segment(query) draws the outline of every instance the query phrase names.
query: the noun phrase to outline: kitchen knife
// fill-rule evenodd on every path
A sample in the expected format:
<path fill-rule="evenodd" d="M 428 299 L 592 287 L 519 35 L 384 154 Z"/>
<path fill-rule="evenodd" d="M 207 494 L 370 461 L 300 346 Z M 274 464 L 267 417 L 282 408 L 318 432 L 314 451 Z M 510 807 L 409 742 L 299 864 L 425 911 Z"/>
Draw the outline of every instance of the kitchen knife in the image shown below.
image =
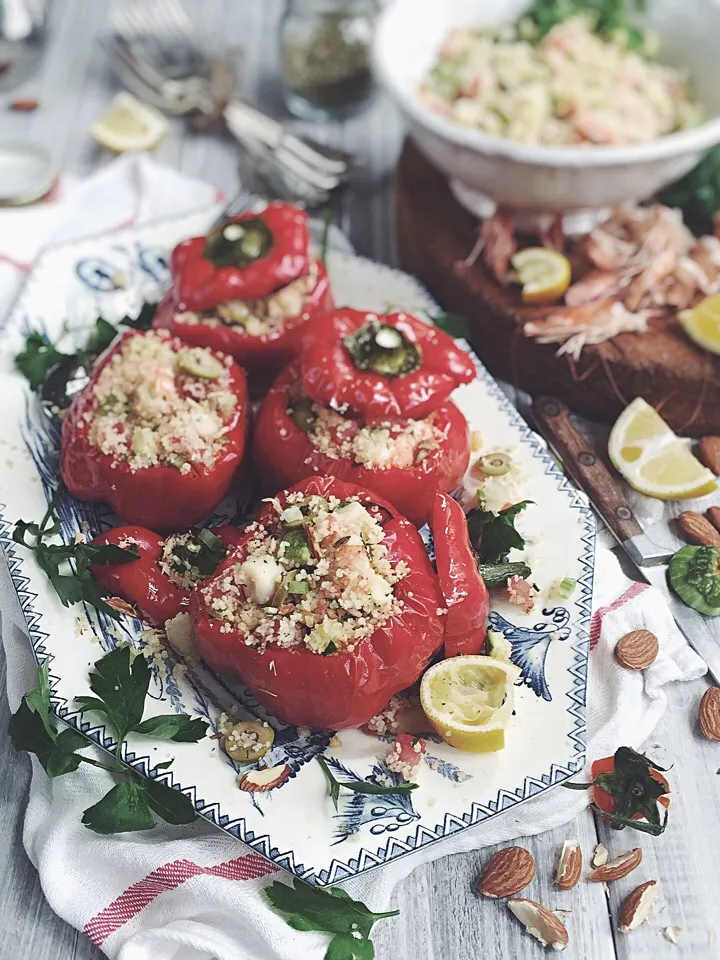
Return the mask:
<path fill-rule="evenodd" d="M 667 565 L 674 552 L 656 544 L 644 532 L 625 496 L 621 482 L 615 478 L 572 422 L 566 405 L 554 397 L 540 397 L 532 404 L 532 413 L 538 427 L 575 482 L 587 495 L 591 503 L 643 578 L 654 586 L 664 595 L 674 619 L 690 644 L 704 660 L 716 682 L 720 683 L 720 629 L 713 624 L 713 618 L 708 618 L 684 604 L 671 592 L 667 580 Z"/>

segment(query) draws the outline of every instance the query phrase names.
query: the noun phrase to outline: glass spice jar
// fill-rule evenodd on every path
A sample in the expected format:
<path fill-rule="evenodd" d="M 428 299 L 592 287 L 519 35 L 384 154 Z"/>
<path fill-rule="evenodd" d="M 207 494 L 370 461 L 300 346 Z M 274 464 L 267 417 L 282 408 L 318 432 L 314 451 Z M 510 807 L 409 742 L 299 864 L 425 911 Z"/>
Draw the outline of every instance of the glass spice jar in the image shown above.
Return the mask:
<path fill-rule="evenodd" d="M 289 112 L 303 119 L 321 122 L 343 119 L 362 108 L 369 100 L 373 91 L 373 81 L 370 63 L 370 49 L 374 24 L 378 11 L 377 0 L 288 0 L 280 29 L 280 48 L 284 96 Z"/>

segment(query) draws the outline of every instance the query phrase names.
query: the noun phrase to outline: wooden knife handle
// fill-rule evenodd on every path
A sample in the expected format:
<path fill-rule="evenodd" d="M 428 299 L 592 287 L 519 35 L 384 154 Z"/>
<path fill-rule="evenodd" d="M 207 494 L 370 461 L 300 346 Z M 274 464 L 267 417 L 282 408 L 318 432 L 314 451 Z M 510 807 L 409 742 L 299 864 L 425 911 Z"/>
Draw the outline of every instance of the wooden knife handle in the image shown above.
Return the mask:
<path fill-rule="evenodd" d="M 621 484 L 610 472 L 571 421 L 568 407 L 556 398 L 544 396 L 536 399 L 532 407 L 534 416 L 542 432 L 555 450 L 569 473 L 580 488 L 584 490 L 611 530 L 621 542 L 643 533 L 642 529 L 625 497 Z"/>

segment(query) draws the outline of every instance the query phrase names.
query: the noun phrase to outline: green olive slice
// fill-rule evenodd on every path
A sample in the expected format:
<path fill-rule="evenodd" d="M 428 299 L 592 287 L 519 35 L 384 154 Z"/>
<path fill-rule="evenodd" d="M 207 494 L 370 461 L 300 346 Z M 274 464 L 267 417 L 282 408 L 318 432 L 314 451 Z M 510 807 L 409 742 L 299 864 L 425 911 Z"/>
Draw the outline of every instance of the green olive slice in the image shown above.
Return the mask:
<path fill-rule="evenodd" d="M 193 376 L 213 380 L 221 377 L 225 369 L 223 363 L 215 357 L 206 349 L 199 347 L 185 348 L 179 351 L 177 357 L 177 362 L 180 369 Z"/>
<path fill-rule="evenodd" d="M 223 741 L 223 749 L 234 761 L 245 762 L 257 761 L 266 755 L 273 745 L 274 739 L 274 731 L 268 724 L 257 721 L 244 721 L 233 724 L 232 728 L 225 734 Z"/>

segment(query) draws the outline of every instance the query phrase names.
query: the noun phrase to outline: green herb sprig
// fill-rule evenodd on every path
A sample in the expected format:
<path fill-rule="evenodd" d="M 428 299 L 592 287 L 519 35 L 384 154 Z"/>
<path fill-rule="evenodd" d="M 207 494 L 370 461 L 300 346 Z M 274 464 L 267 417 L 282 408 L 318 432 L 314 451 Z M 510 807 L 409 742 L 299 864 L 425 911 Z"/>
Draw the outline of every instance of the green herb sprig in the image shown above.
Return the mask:
<path fill-rule="evenodd" d="M 134 655 L 127 645 L 107 654 L 96 662 L 90 676 L 90 686 L 96 697 L 78 697 L 76 702 L 85 709 L 102 713 L 117 738 L 115 758 L 104 762 L 78 753 L 93 742 L 71 727 L 58 731 L 51 709 L 48 661 L 38 668 L 38 688 L 26 694 L 10 720 L 9 731 L 14 749 L 36 755 L 47 775 L 52 778 L 74 772 L 82 762 L 106 770 L 121 779 L 100 801 L 84 810 L 82 823 L 95 832 L 104 834 L 153 829 L 156 815 L 170 824 L 187 824 L 197 819 L 197 814 L 188 797 L 158 781 L 143 778 L 122 763 L 122 744 L 129 733 L 151 736 L 159 740 L 179 742 L 197 742 L 206 735 L 207 724 L 202 720 L 185 714 L 174 714 L 141 720 L 152 674 L 144 656 Z M 156 770 L 167 769 L 171 760 L 156 765 Z"/>
<path fill-rule="evenodd" d="M 658 199 L 667 206 L 681 209 L 685 220 L 695 229 L 704 230 L 712 229 L 713 216 L 720 210 L 720 146 L 716 146 L 708 151 L 696 166 L 679 180 L 667 187 L 659 194 Z"/>
<path fill-rule="evenodd" d="M 312 886 L 294 877 L 293 887 L 277 881 L 263 890 L 271 907 L 283 916 L 289 926 L 300 931 L 316 931 L 325 932 L 333 935 L 325 954 L 325 960 L 374 960 L 374 946 L 369 937 L 373 925 L 379 920 L 399 915 L 399 910 L 373 914 L 362 902 L 352 899 L 344 890 L 336 888 L 325 890 Z"/>
<path fill-rule="evenodd" d="M 526 24 L 531 27 L 528 38 L 539 41 L 555 26 L 578 14 L 588 14 L 592 17 L 594 31 L 603 37 L 621 39 L 628 49 L 643 50 L 646 42 L 644 33 L 634 24 L 633 13 L 644 9 L 645 0 L 534 0 L 528 10 L 523 13 L 519 23 L 521 32 L 526 33 Z"/>
<path fill-rule="evenodd" d="M 415 783 L 409 783 L 386 786 L 375 784 L 360 780 L 340 781 L 336 779 L 324 758 L 318 754 L 316 758 L 322 769 L 328 784 L 329 794 L 337 811 L 341 787 L 355 793 L 370 795 L 407 795 L 419 786 Z"/>
<path fill-rule="evenodd" d="M 113 544 L 95 545 L 81 542 L 68 545 L 47 543 L 48 538 L 56 536 L 60 529 L 60 523 L 54 520 L 54 512 L 63 490 L 62 485 L 56 492 L 42 521 L 38 523 L 21 520 L 16 522 L 12 534 L 13 541 L 32 551 L 38 564 L 45 573 L 62 603 L 66 607 L 79 602 L 85 602 L 115 619 L 120 619 L 121 615 L 103 599 L 112 596 L 112 592 L 92 578 L 90 566 L 97 563 L 124 564 L 140 558 L 136 544 L 125 549 Z"/>
<path fill-rule="evenodd" d="M 137 330 L 149 330 L 158 305 L 151 303 L 144 303 L 136 319 L 125 315 L 115 326 L 100 316 L 96 319 L 82 348 L 73 353 L 67 353 L 62 351 L 42 333 L 34 331 L 27 334 L 23 350 L 15 356 L 15 366 L 25 377 L 33 391 L 41 388 L 50 372 L 60 363 L 75 358 L 83 360 L 89 364 L 109 346 L 124 327 Z"/>
<path fill-rule="evenodd" d="M 525 500 L 510 506 L 496 514 L 480 507 L 471 510 L 467 516 L 468 526 L 471 543 L 482 564 L 495 564 L 506 559 L 511 549 L 524 549 L 525 540 L 515 527 L 516 517 L 533 501 Z"/>
<path fill-rule="evenodd" d="M 431 322 L 440 329 L 455 339 L 462 339 L 469 340 L 471 333 L 470 325 L 468 320 L 465 316 L 455 313 L 442 312 L 434 315 L 429 315 Z"/>

